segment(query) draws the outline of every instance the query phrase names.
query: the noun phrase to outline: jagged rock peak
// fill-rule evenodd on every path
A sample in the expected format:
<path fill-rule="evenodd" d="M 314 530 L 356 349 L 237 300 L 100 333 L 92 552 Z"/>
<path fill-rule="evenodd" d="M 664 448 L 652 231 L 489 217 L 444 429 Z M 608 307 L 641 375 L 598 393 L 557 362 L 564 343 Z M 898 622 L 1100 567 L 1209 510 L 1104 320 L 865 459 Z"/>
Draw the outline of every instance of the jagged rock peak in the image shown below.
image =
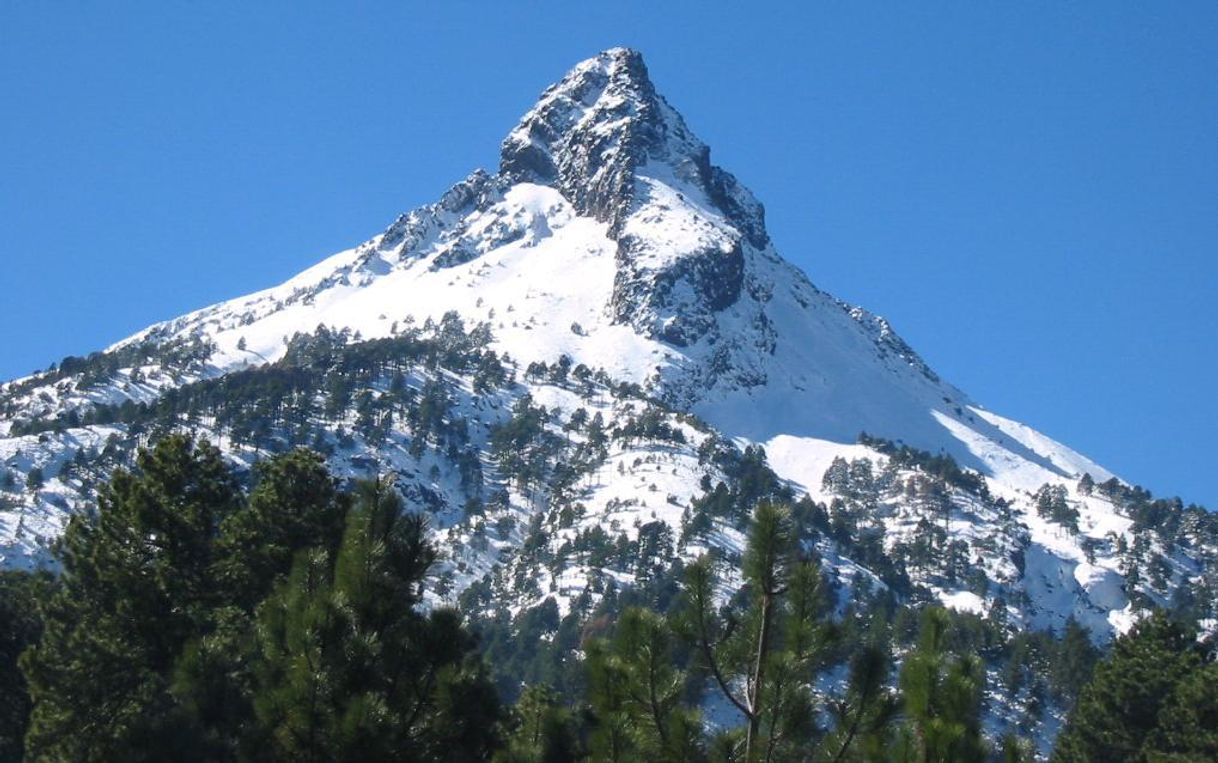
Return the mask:
<path fill-rule="evenodd" d="M 557 187 L 580 211 L 610 225 L 610 235 L 617 238 L 636 198 L 635 173 L 650 162 L 667 165 L 674 177 L 702 191 L 712 204 L 759 249 L 767 244 L 762 206 L 727 173 L 711 165 L 709 148 L 690 131 L 681 115 L 657 93 L 640 52 L 626 48 L 612 48 L 575 66 L 563 79 L 545 90 L 534 107 L 527 112 L 502 143 L 500 173 L 511 182 L 533 182 Z"/>
<path fill-rule="evenodd" d="M 560 82 L 548 88 L 502 144 L 501 173 L 513 181 L 535 182 L 554 186 L 564 193 L 580 212 L 610 223 L 613 233 L 618 230 L 631 202 L 634 169 L 662 144 L 665 132 L 656 95 L 639 52 L 617 47 L 576 65 Z"/>

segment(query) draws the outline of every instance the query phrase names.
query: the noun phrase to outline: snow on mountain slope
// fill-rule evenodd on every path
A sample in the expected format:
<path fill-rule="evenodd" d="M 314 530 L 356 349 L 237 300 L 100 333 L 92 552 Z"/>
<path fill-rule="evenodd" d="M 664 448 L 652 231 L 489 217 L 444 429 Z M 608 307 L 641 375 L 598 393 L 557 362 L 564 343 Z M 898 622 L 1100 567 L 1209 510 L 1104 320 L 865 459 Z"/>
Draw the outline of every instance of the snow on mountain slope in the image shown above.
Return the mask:
<path fill-rule="evenodd" d="M 915 479 L 916 469 L 891 467 L 875 449 L 856 444 L 860 431 L 952 458 L 982 474 L 993 499 L 952 492 L 946 526 L 987 569 L 1029 600 L 1017 613 L 1029 626 L 1058 627 L 1074 615 L 1103 633 L 1128 626 L 1133 612 L 1114 546 L 1131 524 L 1108 500 L 1083 494 L 1076 485 L 1084 473 L 1103 483 L 1113 475 L 1085 457 L 1024 425 L 991 413 L 936 375 L 882 318 L 834 299 L 777 254 L 765 231 L 763 207 L 730 174 L 711 164 L 709 150 L 656 91 L 637 52 L 615 48 L 580 64 L 547 91 L 504 140 L 498 173 L 474 172 L 432 204 L 404 215 L 377 236 L 310 268 L 280 286 L 208 307 L 156 325 L 108 349 L 118 365 L 87 384 L 67 368 L 1 386 L 0 461 L 24 477 L 36 467 L 52 478 L 73 449 L 100 449 L 114 432 L 95 424 L 52 434 L 12 436 L 18 423 L 86 413 L 99 405 L 154 401 L 167 390 L 279 361 L 293 336 L 323 327 L 348 330 L 350 342 L 396 336 L 406 328 L 433 325 L 453 310 L 469 325 L 488 324 L 496 351 L 524 367 L 566 358 L 619 382 L 633 383 L 674 410 L 694 413 L 729 440 L 764 445 L 771 466 L 800 493 L 825 502 L 842 496 L 824 477 L 836 461 L 871 461 L 888 476 L 872 485 L 868 511 L 887 524 L 886 548 L 901 546 L 923 532 L 903 481 Z M 629 529 L 642 504 L 674 528 L 691 504 L 702 465 L 691 446 L 630 455 L 623 449 L 600 466 L 583 501 L 595 510 L 563 533 L 614 521 Z M 0 506 L 0 532 L 8 545 L 6 563 L 38 555 L 74 504 L 63 480 L 50 479 L 47 486 L 29 489 L 16 508 Z M 1078 534 L 1040 517 L 1033 494 L 1046 484 L 1060 485 L 1080 515 Z M 489 552 L 464 558 L 457 588 L 475 581 L 520 537 L 506 530 Z M 950 606 L 971 610 L 993 605 L 996 595 L 940 586 L 934 591 Z M 664 479 L 635 485 L 618 466 L 667 463 Z M 587 570 L 567 569 L 551 582 L 567 601 L 587 582 Z M 396 454 L 387 465 L 421 476 L 438 464 Z M 862 569 L 828 545 L 823 550 L 846 578 Z M 532 500 L 513 492 L 510 504 L 521 522 L 533 511 Z M 468 415 L 485 428 L 498 419 L 471 401 Z M 559 395 L 547 404 L 569 417 L 579 405 Z M 1173 581 L 1197 572 L 1185 561 L 1175 561 Z M 559 394 L 536 384 L 523 385 L 534 395 Z M 456 502 L 459 491 L 440 486 L 434 489 Z M 715 542 L 739 545 L 729 531 Z M 612 421 L 628 415 L 605 408 Z"/>
<path fill-rule="evenodd" d="M 653 89 L 638 54 L 618 48 L 581 64 L 547 92 L 505 140 L 502 174 L 474 173 L 433 206 L 407 216 L 362 246 L 336 255 L 274 289 L 217 305 L 149 329 L 126 342 L 204 334 L 218 344 L 213 373 L 277 359 L 291 334 L 320 325 L 351 328 L 365 338 L 388 336 L 396 322 L 436 320 L 448 310 L 491 323 L 499 347 L 521 361 L 551 361 L 563 353 L 619 378 L 647 385 L 678 406 L 690 408 L 728 434 L 763 443 L 784 435 L 851 444 L 861 430 L 943 453 L 1023 490 L 1088 472 L 1101 481 L 1113 476 L 1097 464 L 1029 428 L 990 413 L 935 375 L 883 320 L 817 290 L 803 273 L 778 257 L 765 235 L 760 205 L 730 176 L 709 164 L 709 151 Z"/>

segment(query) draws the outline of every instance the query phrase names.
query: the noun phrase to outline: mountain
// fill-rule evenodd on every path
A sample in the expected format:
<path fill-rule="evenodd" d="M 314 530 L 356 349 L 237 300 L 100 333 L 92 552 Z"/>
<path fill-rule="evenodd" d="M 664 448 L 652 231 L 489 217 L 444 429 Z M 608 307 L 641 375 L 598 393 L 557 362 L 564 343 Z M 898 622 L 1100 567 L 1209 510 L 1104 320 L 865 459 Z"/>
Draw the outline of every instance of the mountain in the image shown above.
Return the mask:
<path fill-rule="evenodd" d="M 1149 605 L 1181 605 L 1212 619 L 1218 572 L 1218 529 L 1204 510 L 1154 498 L 1068 447 L 985 408 L 936 374 L 883 318 L 837 300 L 780 257 L 766 233 L 764 208 L 735 177 L 712 163 L 710 151 L 654 87 L 639 53 L 615 48 L 581 63 L 547 90 L 504 139 L 497 172 L 475 171 L 429 205 L 402 215 L 380 233 L 277 286 L 159 323 L 105 350 L 0 386 L 0 555 L 8 566 L 42 565 L 70 513 L 88 509 L 96 483 L 160 433 L 183 428 L 214 440 L 240 466 L 300 443 L 318 448 L 346 475 L 392 472 L 411 504 L 431 513 L 442 556 L 433 597 L 518 614 L 552 601 L 561 617 L 580 611 L 708 548 L 738 554 L 749 509 L 764 496 L 800 502 L 814 547 L 839 585 L 839 607 L 876 589 L 1003 619 L 1014 629 L 1062 629 L 1074 617 L 1101 642 L 1130 625 Z"/>

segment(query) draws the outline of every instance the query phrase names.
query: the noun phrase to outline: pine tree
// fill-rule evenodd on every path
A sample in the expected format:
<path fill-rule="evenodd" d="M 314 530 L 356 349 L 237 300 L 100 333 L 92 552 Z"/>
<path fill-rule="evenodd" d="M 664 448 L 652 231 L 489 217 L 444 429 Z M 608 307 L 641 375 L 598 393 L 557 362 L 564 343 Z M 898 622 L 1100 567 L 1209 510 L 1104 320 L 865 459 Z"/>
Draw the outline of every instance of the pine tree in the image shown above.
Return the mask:
<path fill-rule="evenodd" d="M 79 761 L 192 759 L 193 752 L 179 748 L 185 741 L 174 729 L 174 702 L 169 690 L 169 675 L 185 642 L 203 629 L 218 595 L 212 580 L 213 540 L 220 523 L 238 507 L 241 495 L 215 447 L 175 435 L 138 455 L 136 473 L 117 471 L 99 495 L 99 511 L 73 517 L 58 548 L 63 571 L 58 590 L 43 606 L 45 629 L 42 640 L 22 660 L 34 705 L 26 744 L 29 757 Z"/>
<path fill-rule="evenodd" d="M 43 486 L 45 482 L 43 470 L 39 467 L 35 466 L 27 473 L 26 484 L 27 489 L 33 492 L 40 490 Z"/>
<path fill-rule="evenodd" d="M 260 469 L 259 483 L 247 502 L 214 447 L 173 435 L 138 456 L 135 472 L 118 471 L 100 492 L 98 510 L 73 518 L 58 550 L 64 572 L 52 595 L 42 597 L 43 637 L 20 660 L 34 705 L 24 746 L 29 759 L 84 761 L 369 760 L 484 761 L 498 742 L 499 702 L 458 614 L 449 610 L 419 611 L 424 576 L 434 557 L 421 517 L 408 514 L 386 480 L 363 485 L 354 509 L 315 454 L 299 451 L 272 459 Z"/>
<path fill-rule="evenodd" d="M 312 550 L 299 554 L 288 578 L 259 609 L 258 650 L 254 670 L 254 707 L 258 725 L 266 733 L 267 756 L 274 760 L 325 761 L 338 743 L 331 721 L 336 689 L 325 667 L 326 652 L 335 650 L 341 641 L 341 627 L 330 596 L 330 560 L 323 552 Z"/>
<path fill-rule="evenodd" d="M 333 554 L 342 538 L 343 524 L 350 501 L 348 495 L 339 491 L 335 479 L 326 468 L 321 456 L 312 451 L 298 449 L 263 462 L 258 466 L 256 487 L 251 491 L 246 507 L 228 518 L 221 527 L 216 575 L 233 600 L 249 611 L 268 594 L 275 584 L 289 573 L 296 553 L 305 548 L 318 547 Z"/>
<path fill-rule="evenodd" d="M 189 746 L 196 759 L 211 761 L 244 760 L 257 757 L 257 748 L 248 732 L 253 712 L 251 701 L 251 664 L 254 637 L 252 620 L 248 613 L 236 606 L 219 607 L 213 614 L 209 631 L 187 643 L 175 665 L 170 680 L 170 692 L 174 699 L 179 739 L 189 739 Z"/>
<path fill-rule="evenodd" d="M 1059 642 L 1055 646 L 1050 669 L 1055 693 L 1070 706 L 1077 699 L 1078 693 L 1090 677 L 1099 658 L 1100 651 L 1092 642 L 1089 632 L 1072 617 L 1069 617 Z"/>
<path fill-rule="evenodd" d="M 1210 662 L 1203 668 L 1187 674 L 1177 685 L 1168 701 L 1159 712 L 1155 730 L 1147 739 L 1144 749 L 1148 760 L 1169 761 L 1218 760 L 1218 663 Z"/>
<path fill-rule="evenodd" d="M 1003 763 L 1031 763 L 1036 760 L 1035 749 L 1030 741 L 1019 737 L 1013 733 L 1007 733 L 1002 737 L 1000 753 Z"/>
<path fill-rule="evenodd" d="M 254 609 L 289 572 L 295 554 L 316 549 L 331 560 L 342 536 L 342 525 L 351 497 L 340 491 L 319 454 L 296 449 L 258 464 L 257 483 L 243 507 L 224 520 L 218 537 L 214 575 L 224 600 L 213 612 L 207 631 L 188 643 L 174 669 L 171 688 L 183 726 L 193 738 L 192 747 L 205 752 L 208 759 L 222 760 L 248 757 L 248 747 L 257 743 L 248 732 L 254 709 L 251 700 L 255 644 Z"/>
<path fill-rule="evenodd" d="M 685 606 L 683 631 L 688 634 L 721 693 L 745 718 L 744 760 L 748 763 L 763 760 L 784 760 L 805 754 L 817 732 L 815 702 L 810 686 L 825 657 L 832 632 L 824 617 L 825 597 L 819 569 L 813 561 L 797 559 L 789 514 L 786 508 L 765 502 L 758 506 L 751 526 L 743 566 L 748 602 L 745 612 L 721 617 L 715 603 L 716 577 L 711 559 L 705 556 L 688 567 L 684 589 Z"/>
<path fill-rule="evenodd" d="M 52 593 L 54 582 L 48 575 L 4 570 L 0 574 L 0 761 L 21 761 L 31 707 L 25 678 L 18 667 L 18 658 L 25 649 L 39 639 L 43 625 L 36 603 Z"/>
<path fill-rule="evenodd" d="M 361 485 L 336 557 L 331 562 L 320 549 L 298 555 L 291 574 L 259 609 L 258 648 L 254 666 L 254 705 L 259 726 L 274 759 L 311 761 L 484 760 L 497 743 L 499 711 L 493 688 L 472 655 L 474 641 L 452 610 L 419 613 L 421 582 L 434 557 L 420 516 L 407 514 L 386 479 Z"/>
<path fill-rule="evenodd" d="M 699 715 L 682 704 L 686 676 L 673 665 L 673 633 L 661 616 L 651 611 L 631 607 L 619 619 L 612 641 L 590 644 L 587 662 L 590 704 L 595 718 L 595 728 L 592 734 L 592 750 L 595 759 L 615 761 L 642 759 L 679 762 L 701 760 Z"/>
<path fill-rule="evenodd" d="M 945 609 L 929 608 L 923 612 L 921 633 L 917 647 L 906 657 L 900 675 L 900 687 L 903 693 L 905 714 L 908 720 L 898 759 L 927 762 L 983 761 L 987 753 L 981 734 L 980 714 L 984 685 L 984 667 L 975 655 L 955 656 L 948 649 L 950 618 Z"/>
<path fill-rule="evenodd" d="M 866 644 L 851 657 L 849 683 L 844 697 L 832 703 L 833 714 L 837 722 L 835 731 L 823 744 L 824 759 L 837 763 L 860 758 L 882 759 L 890 743 L 890 731 L 900 709 L 900 704 L 896 696 L 887 686 L 891 668 L 891 658 L 886 647 L 875 642 Z"/>
<path fill-rule="evenodd" d="M 1114 643 L 1110 656 L 1096 667 L 1091 682 L 1085 686 L 1057 742 L 1052 760 L 1062 763 L 1102 760 L 1142 761 L 1152 759 L 1153 744 L 1160 743 L 1185 746 L 1186 739 L 1176 738 L 1176 731 L 1192 723 L 1183 717 L 1172 718 L 1166 730 L 1158 731 L 1163 711 L 1171 705 L 1174 713 L 1190 712 L 1172 702 L 1173 695 L 1184 680 L 1194 674 L 1202 674 L 1203 653 L 1192 634 L 1160 611 L 1139 622 Z M 1206 684 L 1200 693 L 1213 692 L 1213 684 Z M 1198 718 L 1206 713 L 1202 701 Z M 1190 694 L 1190 688 L 1183 688 L 1184 695 Z"/>
<path fill-rule="evenodd" d="M 546 685 L 528 686 L 522 693 L 511 714 L 513 731 L 508 738 L 504 747 L 496 752 L 494 759 L 495 763 L 566 763 L 584 758 L 577 737 L 575 721 L 570 711 L 563 707 L 557 694 Z M 610 756 L 605 760 L 615 760 Z"/>

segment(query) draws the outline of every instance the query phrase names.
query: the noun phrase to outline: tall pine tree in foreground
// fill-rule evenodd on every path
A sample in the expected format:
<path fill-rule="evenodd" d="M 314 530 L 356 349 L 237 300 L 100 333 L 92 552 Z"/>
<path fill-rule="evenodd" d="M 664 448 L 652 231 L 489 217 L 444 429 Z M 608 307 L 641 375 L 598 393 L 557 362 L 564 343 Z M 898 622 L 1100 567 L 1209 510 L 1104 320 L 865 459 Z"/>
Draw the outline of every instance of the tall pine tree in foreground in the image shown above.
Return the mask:
<path fill-rule="evenodd" d="M 0 571 L 0 762 L 21 761 L 31 705 L 25 677 L 18 668 L 18 659 L 21 653 L 39 639 L 43 627 L 36 603 L 50 596 L 54 585 L 53 579 L 45 573 L 30 573 L 18 571 Z"/>
<path fill-rule="evenodd" d="M 26 739 L 26 759 L 60 761 L 392 760 L 459 761 L 486 759 L 498 740 L 499 703 L 474 652 L 474 641 L 454 611 L 419 612 L 422 582 L 433 557 L 421 518 L 406 511 L 386 480 L 363 484 L 355 503 L 337 487 L 318 456 L 300 450 L 271 459 L 258 470 L 258 483 L 248 501 L 214 447 L 175 435 L 139 455 L 135 471 L 118 471 L 100 493 L 98 511 L 73 518 L 61 544 L 62 578 L 42 607 L 44 635 L 21 659 L 34 706 Z"/>
<path fill-rule="evenodd" d="M 1160 711 L 1155 729 L 1148 738 L 1144 748 L 1150 761 L 1218 760 L 1218 663 L 1211 661 L 1204 667 L 1188 674 L 1177 684 L 1170 698 Z"/>
<path fill-rule="evenodd" d="M 136 472 L 117 471 L 100 493 L 98 511 L 73 517 L 62 539 L 59 553 L 63 568 L 59 588 L 44 607 L 45 629 L 40 643 L 26 654 L 23 663 L 34 705 L 26 750 L 31 759 L 89 761 L 191 759 L 195 752 L 184 748 L 168 676 L 188 640 L 206 631 L 212 609 L 220 603 L 210 572 L 214 557 L 214 539 L 220 522 L 237 510 L 242 496 L 216 448 L 178 436 L 164 439 L 156 449 L 139 453 Z"/>
<path fill-rule="evenodd" d="M 849 760 L 883 760 L 890 743 L 890 731 L 898 717 L 900 704 L 894 692 L 888 688 L 892 661 L 884 645 L 873 642 L 866 644 L 851 657 L 847 690 L 844 696 L 831 702 L 831 709 L 836 722 L 835 731 L 821 743 L 821 759 L 838 763 Z"/>
<path fill-rule="evenodd" d="M 343 527 L 352 496 L 341 490 L 319 454 L 308 450 L 299 449 L 258 464 L 255 484 L 243 510 L 232 515 L 223 523 L 218 541 L 220 557 L 216 572 L 231 600 L 250 612 L 292 568 L 294 557 L 301 549 L 317 547 L 329 554 L 336 552 L 343 535 Z"/>
<path fill-rule="evenodd" d="M 703 757 L 700 745 L 702 731 L 698 712 L 683 705 L 686 675 L 674 665 L 673 645 L 674 637 L 668 624 L 660 614 L 633 607 L 622 614 L 612 639 L 593 643 L 588 648 L 587 667 L 589 687 L 588 695 L 594 719 L 591 742 L 594 759 L 609 761 L 648 760 L 694 763 Z"/>
<path fill-rule="evenodd" d="M 984 760 L 988 752 L 981 734 L 980 714 L 984 687 L 984 666 L 976 655 L 957 656 L 950 651 L 948 641 L 951 622 L 947 611 L 938 607 L 923 611 L 921 633 L 917 647 L 904 660 L 899 681 L 904 700 L 904 713 L 907 720 L 895 751 L 897 760 L 943 763 Z"/>
<path fill-rule="evenodd" d="M 251 730 L 255 610 L 272 589 L 289 575 L 295 554 L 315 550 L 329 558 L 337 550 L 350 500 L 317 454 L 300 448 L 262 462 L 255 468 L 255 485 L 243 507 L 222 521 L 216 541 L 214 580 L 223 600 L 212 612 L 209 628 L 187 644 L 173 670 L 172 691 L 181 708 L 182 724 L 178 735 L 191 738 L 191 747 L 204 759 L 217 760 L 258 757 L 264 742 Z"/>
<path fill-rule="evenodd" d="M 508 724 L 512 730 L 504 745 L 494 756 L 495 763 L 565 763 L 584 759 L 584 753 L 580 743 L 578 723 L 574 713 L 564 705 L 563 698 L 544 684 L 525 688 L 511 713 Z M 615 760 L 610 755 L 607 760 Z"/>
<path fill-rule="evenodd" d="M 689 567 L 681 596 L 670 616 L 642 608 L 626 608 L 606 636 L 585 640 L 585 694 L 564 700 L 543 687 L 527 688 L 513 712 L 512 734 L 497 760 L 513 763 L 586 760 L 609 762 L 647 760 L 659 763 L 725 763 L 886 760 L 900 704 L 890 686 L 892 662 L 882 636 L 853 650 L 845 692 L 822 707 L 815 684 L 823 668 L 840 656 L 838 630 L 829 617 L 828 595 L 816 563 L 800 554 L 786 506 L 763 504 L 756 512 L 743 559 L 744 585 L 725 601 L 718 573 L 724 564 L 706 556 Z M 739 712 L 741 725 L 708 735 L 701 714 L 707 687 Z M 826 709 L 835 723 L 827 734 L 817 726 Z"/>
<path fill-rule="evenodd" d="M 420 516 L 406 514 L 387 481 L 364 484 L 348 519 L 339 550 L 332 563 L 320 549 L 299 554 L 289 577 L 259 609 L 254 694 L 256 716 L 276 761 L 473 761 L 487 759 L 497 744 L 498 700 L 473 652 L 474 643 L 453 610 L 418 611 L 423 577 L 434 558 Z"/>
<path fill-rule="evenodd" d="M 715 599 L 718 582 L 711 557 L 704 556 L 687 569 L 683 631 L 695 643 L 703 665 L 726 700 L 737 709 L 746 721 L 741 753 L 745 762 L 801 759 L 806 754 L 818 732 L 812 683 L 825 663 L 833 631 L 826 614 L 826 597 L 819 568 L 813 561 L 800 558 L 787 508 L 764 502 L 758 506 L 749 533 L 743 568 L 747 604 L 742 611 L 721 613 Z M 721 740 L 719 749 L 730 750 L 734 743 Z"/>

